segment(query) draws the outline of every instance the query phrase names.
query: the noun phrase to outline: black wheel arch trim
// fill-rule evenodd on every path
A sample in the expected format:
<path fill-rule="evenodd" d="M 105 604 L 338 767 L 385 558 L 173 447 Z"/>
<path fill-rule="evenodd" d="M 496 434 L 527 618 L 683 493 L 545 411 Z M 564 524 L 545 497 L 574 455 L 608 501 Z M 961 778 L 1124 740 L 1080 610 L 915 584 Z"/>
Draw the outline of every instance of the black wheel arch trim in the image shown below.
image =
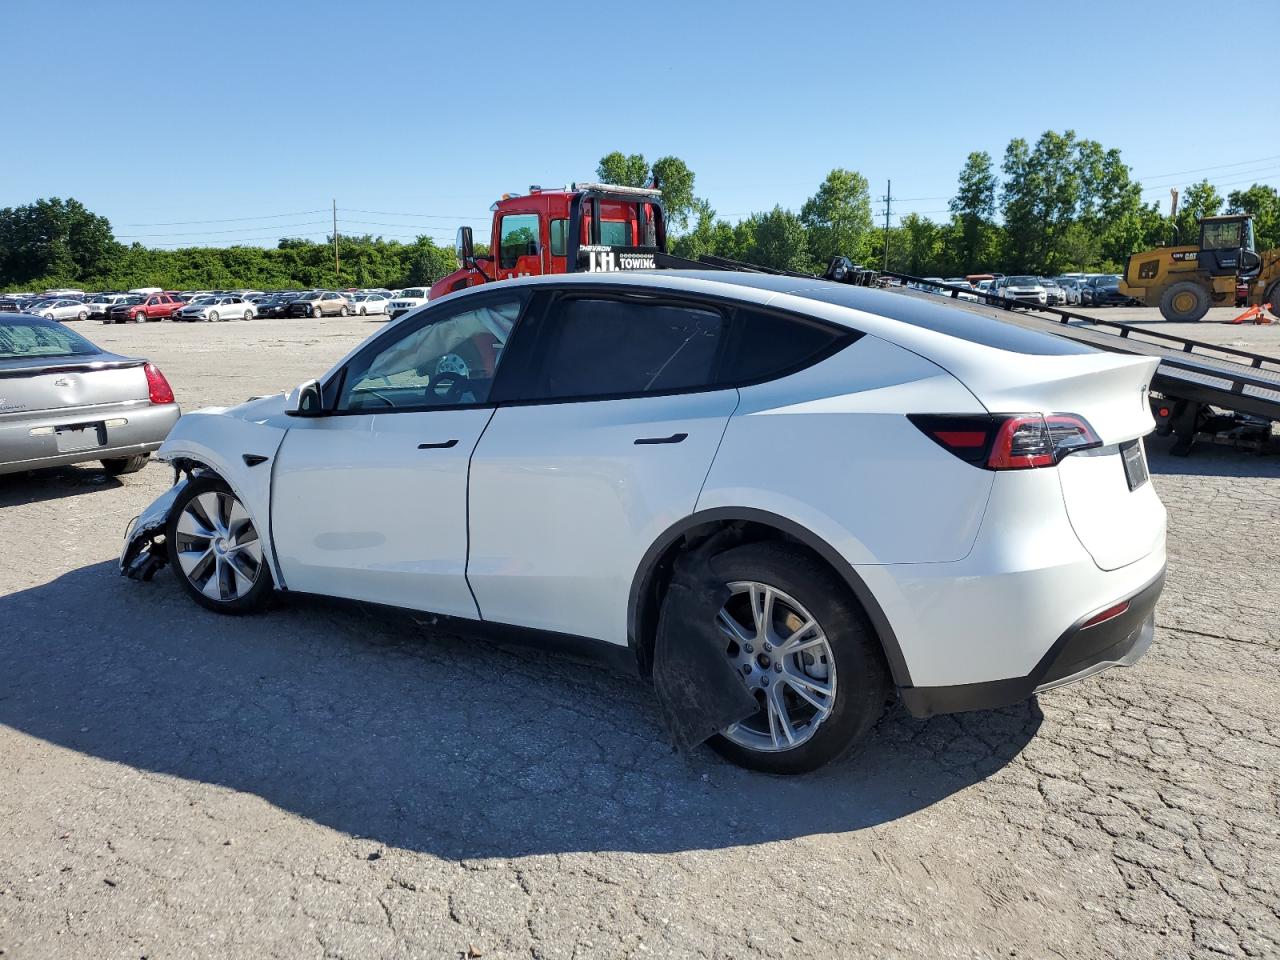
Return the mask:
<path fill-rule="evenodd" d="M 911 687 L 911 677 L 897 637 L 886 615 L 869 587 L 853 567 L 835 548 L 803 526 L 785 517 L 761 509 L 741 507 L 718 507 L 693 513 L 671 526 L 653 542 L 644 555 L 634 575 L 629 595 L 627 629 L 628 644 L 639 661 L 642 656 L 639 628 L 641 604 L 660 559 L 679 539 L 698 527 L 716 523 L 748 522 L 770 527 L 798 542 L 820 556 L 852 591 L 866 613 L 883 649 L 895 686 Z"/>

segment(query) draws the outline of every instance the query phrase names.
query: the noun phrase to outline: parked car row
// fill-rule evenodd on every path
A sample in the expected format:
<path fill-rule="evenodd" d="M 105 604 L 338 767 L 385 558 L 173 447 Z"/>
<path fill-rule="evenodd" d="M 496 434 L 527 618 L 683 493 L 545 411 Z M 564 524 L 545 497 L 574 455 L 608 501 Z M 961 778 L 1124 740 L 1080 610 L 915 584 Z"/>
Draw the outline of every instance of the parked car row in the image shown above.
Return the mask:
<path fill-rule="evenodd" d="M 210 321 L 264 317 L 373 316 L 402 313 L 425 302 L 425 288 L 412 288 L 402 291 L 376 289 L 337 291 L 316 290 L 267 292 L 251 290 L 169 291 L 153 288 L 141 288 L 127 292 L 85 293 L 81 291 L 53 291 L 46 294 L 16 294 L 0 296 L 0 312 L 25 313 L 56 321 L 98 320 L 104 323 L 148 322 L 165 320 Z M 402 308 L 393 312 L 392 303 Z M 403 293 L 408 299 L 397 300 Z"/>
<path fill-rule="evenodd" d="M 1048 278 L 1028 275 L 1010 276 L 997 275 L 987 279 L 974 280 L 963 277 L 944 278 L 930 277 L 913 286 L 925 292 L 971 301 L 985 301 L 992 305 L 1003 305 L 1005 301 L 1012 300 L 1029 307 L 1042 306 L 1109 306 L 1134 305 L 1138 302 L 1119 291 L 1120 276 L 1113 274 L 1094 274 Z M 962 288 L 957 294 L 955 287 Z"/>

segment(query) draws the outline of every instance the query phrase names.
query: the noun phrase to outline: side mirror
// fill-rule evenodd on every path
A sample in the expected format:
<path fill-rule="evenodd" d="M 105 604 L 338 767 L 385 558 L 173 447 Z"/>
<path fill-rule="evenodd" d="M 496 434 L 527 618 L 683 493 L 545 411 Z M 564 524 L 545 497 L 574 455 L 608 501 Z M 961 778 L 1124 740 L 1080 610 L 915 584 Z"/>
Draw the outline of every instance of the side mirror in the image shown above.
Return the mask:
<path fill-rule="evenodd" d="M 472 228 L 468 226 L 459 226 L 455 241 L 455 253 L 462 267 L 473 267 L 475 259 Z"/>
<path fill-rule="evenodd" d="M 319 382 L 313 379 L 302 383 L 287 395 L 284 412 L 289 416 L 306 417 L 318 417 L 324 415 L 323 400 Z"/>

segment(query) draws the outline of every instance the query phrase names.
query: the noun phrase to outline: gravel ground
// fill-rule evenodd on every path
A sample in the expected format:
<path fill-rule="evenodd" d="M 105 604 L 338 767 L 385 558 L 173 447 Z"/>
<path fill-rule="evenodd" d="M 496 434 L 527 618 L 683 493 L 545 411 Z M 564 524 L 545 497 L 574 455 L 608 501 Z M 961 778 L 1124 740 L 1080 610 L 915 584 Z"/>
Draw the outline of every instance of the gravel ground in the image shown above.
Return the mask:
<path fill-rule="evenodd" d="M 270 615 L 236 620 L 205 612 L 183 597 L 167 572 L 151 585 L 122 580 L 113 566 L 125 524 L 170 482 L 160 465 L 115 481 L 88 466 L 0 481 L 0 954 L 10 957 L 921 957 L 1264 957 L 1280 955 L 1280 630 L 1280 461 L 1208 448 L 1174 461 L 1152 440 L 1151 471 L 1170 512 L 1170 571 L 1155 644 L 1145 660 L 1006 710 L 916 721 L 894 710 L 858 757 L 803 779 L 775 779 L 730 768 L 705 749 L 684 758 L 665 746 L 650 691 L 590 663 L 448 636 L 425 622 L 309 601 L 282 602 Z M 337 320 L 85 329 L 100 344 L 156 359 L 187 409 L 281 389 L 324 370 L 377 323 Z"/>

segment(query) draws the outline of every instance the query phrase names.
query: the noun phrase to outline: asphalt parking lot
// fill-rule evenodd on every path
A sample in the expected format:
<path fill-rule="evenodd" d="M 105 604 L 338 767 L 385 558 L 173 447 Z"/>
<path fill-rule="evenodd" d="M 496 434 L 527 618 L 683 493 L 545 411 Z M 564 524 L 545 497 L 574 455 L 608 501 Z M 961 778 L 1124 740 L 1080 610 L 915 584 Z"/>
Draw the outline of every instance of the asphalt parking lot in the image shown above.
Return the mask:
<path fill-rule="evenodd" d="M 1280 459 L 1207 447 L 1180 461 L 1150 440 L 1151 474 L 1170 512 L 1169 576 L 1153 648 L 1143 661 L 1005 710 L 916 721 L 895 709 L 856 758 L 807 777 L 783 780 L 743 772 L 705 750 L 683 757 L 667 747 L 650 691 L 590 663 L 452 637 L 419 620 L 308 601 L 281 602 L 269 615 L 236 620 L 203 611 L 183 596 L 167 571 L 150 585 L 120 579 L 114 564 L 125 524 L 171 482 L 162 465 L 114 480 L 90 465 L 0 481 L 0 950 L 4 958 L 85 957 L 1116 957 L 1275 957 L 1280 949 Z M 102 346 L 156 360 L 185 408 L 233 403 L 317 376 L 379 324 L 354 318 L 79 328 Z M 1199 324 L 1195 334 L 1276 352 L 1278 329 Z"/>

